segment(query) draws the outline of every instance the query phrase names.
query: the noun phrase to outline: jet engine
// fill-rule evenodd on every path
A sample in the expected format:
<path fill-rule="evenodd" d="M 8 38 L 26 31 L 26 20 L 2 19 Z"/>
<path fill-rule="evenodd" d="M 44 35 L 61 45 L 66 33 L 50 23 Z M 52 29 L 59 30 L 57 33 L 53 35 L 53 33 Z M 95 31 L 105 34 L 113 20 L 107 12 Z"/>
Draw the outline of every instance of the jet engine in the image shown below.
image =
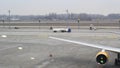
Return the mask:
<path fill-rule="evenodd" d="M 107 63 L 107 62 L 109 58 L 109 57 L 108 53 L 104 51 L 100 51 L 102 52 L 98 52 L 96 56 L 96 61 L 97 63 L 102 65 L 103 64 Z"/>

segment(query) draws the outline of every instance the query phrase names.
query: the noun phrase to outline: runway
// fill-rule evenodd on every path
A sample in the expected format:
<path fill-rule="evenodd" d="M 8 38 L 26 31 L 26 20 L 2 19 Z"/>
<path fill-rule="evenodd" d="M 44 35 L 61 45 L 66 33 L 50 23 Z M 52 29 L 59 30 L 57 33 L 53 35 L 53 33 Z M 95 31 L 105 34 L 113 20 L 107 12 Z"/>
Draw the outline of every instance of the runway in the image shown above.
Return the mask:
<path fill-rule="evenodd" d="M 4 37 L 0 36 L 0 68 L 101 68 L 96 62 L 95 57 L 98 52 L 102 50 L 84 46 L 82 45 L 78 45 L 61 41 L 55 40 L 48 38 L 49 36 L 53 36 L 63 38 L 70 39 L 78 41 L 82 41 L 94 44 L 99 44 L 107 46 L 118 47 L 120 47 L 120 35 L 113 32 L 117 32 L 119 30 L 98 30 L 94 31 L 86 30 L 79 30 L 81 31 L 74 30 L 70 33 L 53 33 L 52 31 L 48 30 L 40 30 L 42 31 L 36 30 L 6 30 L 8 31 L 1 30 L 0 35 L 5 35 L 8 37 Z M 102 66 L 102 68 L 119 68 L 119 66 L 115 66 L 114 64 L 114 60 L 117 56 L 115 53 L 109 52 L 110 56 L 109 62 L 106 65 Z"/>

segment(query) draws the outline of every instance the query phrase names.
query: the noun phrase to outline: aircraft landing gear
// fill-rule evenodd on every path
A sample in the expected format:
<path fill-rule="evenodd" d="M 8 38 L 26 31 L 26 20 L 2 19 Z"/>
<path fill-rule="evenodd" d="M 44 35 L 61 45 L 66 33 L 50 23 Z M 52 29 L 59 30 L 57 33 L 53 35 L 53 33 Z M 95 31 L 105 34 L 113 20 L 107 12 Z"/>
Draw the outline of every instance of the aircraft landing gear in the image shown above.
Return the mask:
<path fill-rule="evenodd" d="M 115 65 L 120 65 L 120 52 L 119 54 L 118 52 L 117 57 L 115 60 Z"/>

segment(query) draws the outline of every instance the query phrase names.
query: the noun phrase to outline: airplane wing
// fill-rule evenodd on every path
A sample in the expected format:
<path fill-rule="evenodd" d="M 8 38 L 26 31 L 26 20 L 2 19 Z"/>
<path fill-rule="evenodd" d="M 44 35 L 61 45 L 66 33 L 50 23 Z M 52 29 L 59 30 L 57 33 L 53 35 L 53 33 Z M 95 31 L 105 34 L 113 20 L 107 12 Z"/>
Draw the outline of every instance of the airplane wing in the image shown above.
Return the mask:
<path fill-rule="evenodd" d="M 49 38 L 62 41 L 68 42 L 81 45 L 92 47 L 97 48 L 104 50 L 110 51 L 118 53 L 120 53 L 120 48 L 118 48 L 107 46 L 101 45 L 91 44 L 83 42 L 71 40 L 61 38 L 53 37 L 50 36 Z"/>

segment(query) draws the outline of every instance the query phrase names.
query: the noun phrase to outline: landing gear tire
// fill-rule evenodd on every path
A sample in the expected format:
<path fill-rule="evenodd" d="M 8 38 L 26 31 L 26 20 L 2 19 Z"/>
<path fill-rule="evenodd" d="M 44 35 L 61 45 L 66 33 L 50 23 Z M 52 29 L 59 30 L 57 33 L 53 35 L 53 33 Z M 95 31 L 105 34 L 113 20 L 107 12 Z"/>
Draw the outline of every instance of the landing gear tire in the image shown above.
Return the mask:
<path fill-rule="evenodd" d="M 117 67 L 119 65 L 120 67 L 120 53 L 118 53 L 117 56 L 116 60 L 115 58 L 115 63 L 114 63 Z"/>
<path fill-rule="evenodd" d="M 54 31 L 55 34 L 57 31 Z"/>
<path fill-rule="evenodd" d="M 115 63 L 116 67 L 118 64 L 118 59 L 116 57 L 114 65 Z"/>
<path fill-rule="evenodd" d="M 64 30 L 60 31 L 64 33 L 65 31 Z"/>
<path fill-rule="evenodd" d="M 120 67 L 120 60 L 119 59 L 115 59 L 115 65 L 118 66 L 119 65 Z"/>

